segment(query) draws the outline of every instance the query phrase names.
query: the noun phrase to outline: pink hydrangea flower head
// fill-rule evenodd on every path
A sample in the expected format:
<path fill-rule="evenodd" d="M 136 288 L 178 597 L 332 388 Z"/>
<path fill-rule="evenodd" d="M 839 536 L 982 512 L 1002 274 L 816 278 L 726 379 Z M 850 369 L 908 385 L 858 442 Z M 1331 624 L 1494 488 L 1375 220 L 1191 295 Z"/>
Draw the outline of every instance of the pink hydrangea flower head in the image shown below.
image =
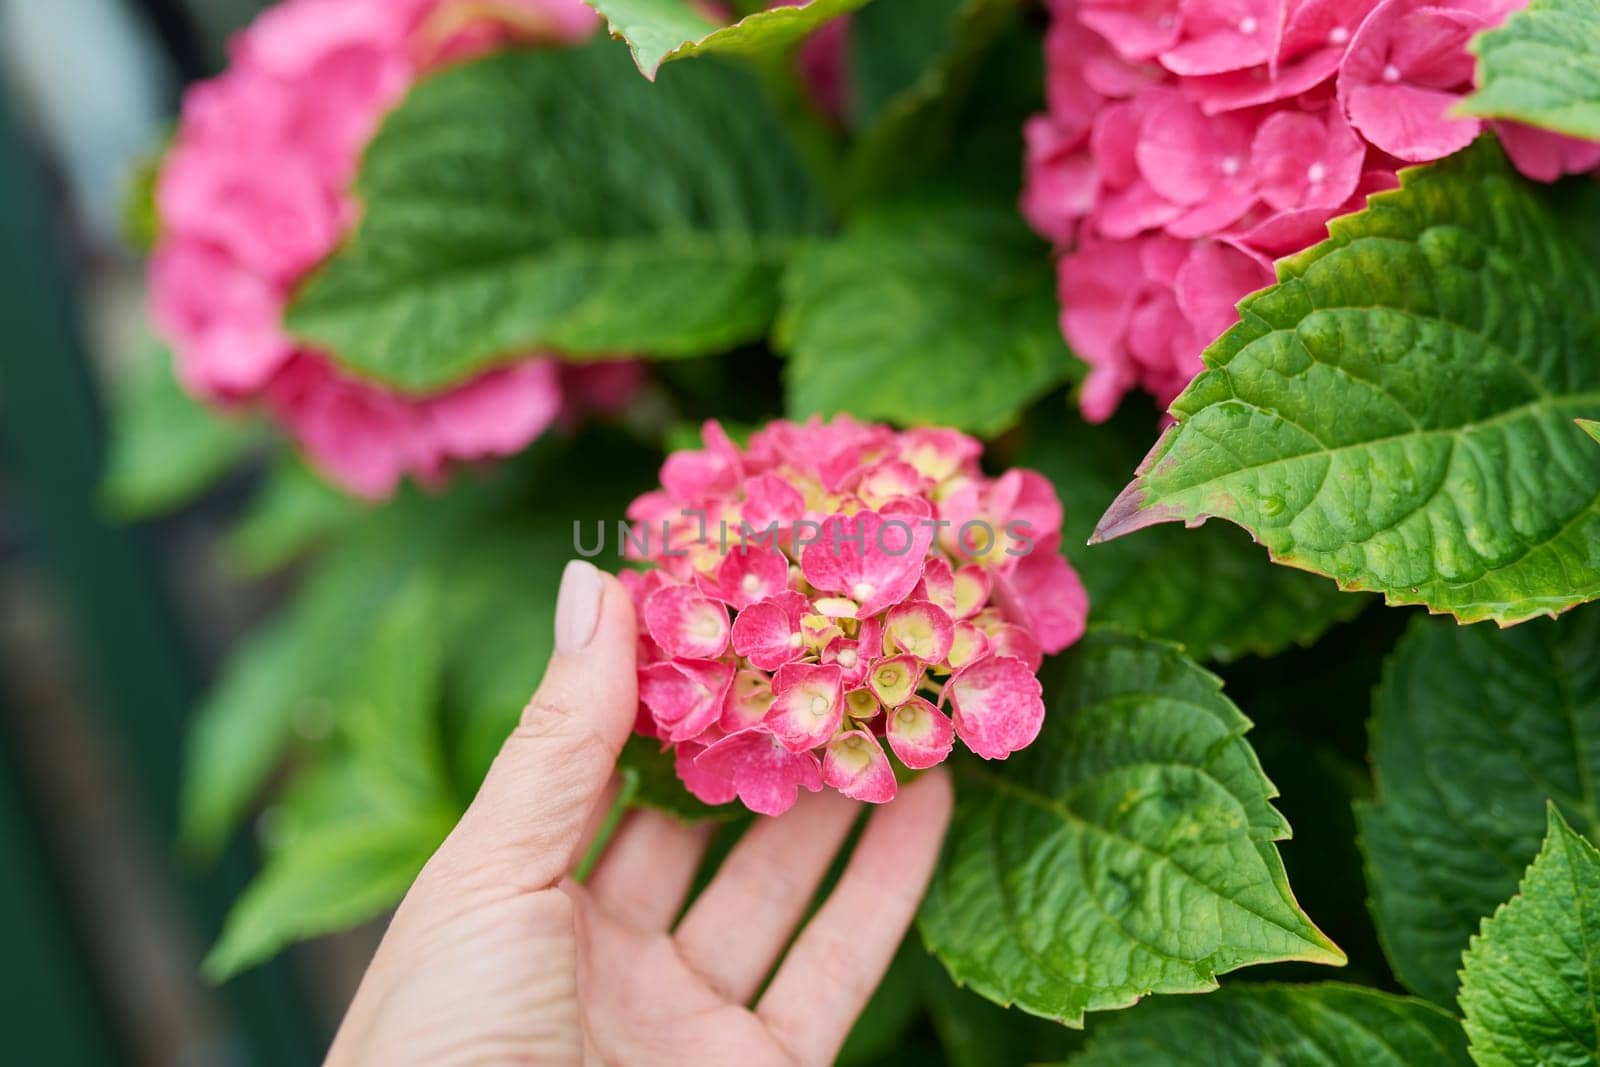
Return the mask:
<path fill-rule="evenodd" d="M 630 551 L 651 569 L 625 578 L 640 619 L 639 731 L 675 749 L 678 775 L 693 794 L 714 805 L 737 797 L 754 811 L 775 815 L 793 803 L 801 789 L 833 788 L 855 799 L 881 804 L 895 796 L 895 762 L 914 772 L 945 760 L 957 738 L 984 758 L 1004 758 L 1036 737 L 1045 712 L 1036 672 L 1043 658 L 1072 644 L 1083 632 L 1088 598 L 1059 548 L 1063 511 L 1050 482 L 1032 471 L 982 472 L 980 442 L 956 431 L 926 428 L 901 432 L 841 416 L 831 421 L 773 422 L 739 446 L 715 422 L 705 425 L 703 447 L 675 452 L 662 465 L 662 487 L 633 501 Z"/>
<path fill-rule="evenodd" d="M 150 267 L 152 317 L 173 346 L 179 378 L 194 394 L 224 405 L 265 404 L 330 478 L 363 497 L 385 497 L 407 475 L 434 484 L 456 463 L 510 454 L 524 447 L 557 420 L 617 405 L 636 389 L 638 371 L 622 363 L 565 369 L 547 354 L 532 353 L 442 392 L 423 396 L 396 392 L 343 371 L 330 355 L 298 345 L 282 328 L 283 310 L 295 286 L 337 247 L 359 216 L 350 188 L 363 150 L 385 114 L 423 73 L 510 42 L 557 44 L 579 40 L 594 31 L 598 16 L 579 0 L 285 0 L 265 12 L 232 42 L 227 72 L 190 90 L 155 192 L 162 230 Z"/>
<path fill-rule="evenodd" d="M 1474 61 L 1466 45 L 1475 34 L 1500 24 L 1524 0 L 1051 0 L 1045 43 L 1047 110 L 1025 124 L 1025 181 L 1019 208 L 1038 233 L 1057 246 L 1062 333 L 1090 368 L 1078 398 L 1085 418 L 1101 422 L 1136 388 L 1167 405 L 1198 372 L 1203 348 L 1235 321 L 1238 300 L 1273 281 L 1272 262 L 1324 239 L 1330 219 L 1362 208 L 1370 194 L 1396 187 L 1400 165 L 1437 159 L 1465 147 L 1485 124 L 1452 112 L 1473 85 Z M 1544 181 L 1600 167 L 1600 145 L 1508 123 L 1493 123 L 1511 160 L 1526 176 Z"/>

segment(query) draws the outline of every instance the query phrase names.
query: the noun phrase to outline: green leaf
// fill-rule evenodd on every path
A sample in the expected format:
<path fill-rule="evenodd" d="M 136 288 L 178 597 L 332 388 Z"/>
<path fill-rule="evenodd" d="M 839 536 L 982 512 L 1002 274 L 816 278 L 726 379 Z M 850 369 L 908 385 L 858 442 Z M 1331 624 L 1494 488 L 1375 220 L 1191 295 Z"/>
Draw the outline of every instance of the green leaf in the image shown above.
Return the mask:
<path fill-rule="evenodd" d="M 1042 54 L 1036 34 L 1019 30 L 1016 0 L 878 0 L 853 19 L 850 40 L 858 136 L 847 160 L 848 186 L 854 200 L 892 199 L 931 180 L 980 186 L 1013 199 L 1020 179 L 1022 121 L 1042 107 Z"/>
<path fill-rule="evenodd" d="M 1377 801 L 1357 808 L 1375 921 L 1395 973 L 1408 988 L 1446 1006 L 1452 1003 L 1460 954 L 1481 918 L 1512 893 L 1527 862 L 1536 853 L 1545 828 L 1544 808 L 1548 797 L 1590 834 L 1600 827 L 1595 783 L 1600 780 L 1600 608 L 1590 607 L 1556 623 L 1542 620 L 1507 630 L 1456 627 L 1439 620 L 1417 619 L 1391 657 L 1376 696 L 1371 732 Z"/>
<path fill-rule="evenodd" d="M 1073 1067 L 1180 1067 L 1184 1065 L 1270 1063 L 1278 1067 L 1441 1067 L 1470 1064 L 1460 1026 L 1451 1015 L 1424 1001 L 1338 982 L 1297 985 L 1249 984 L 1230 986 L 1209 997 L 1168 999 L 1144 1005 L 1095 1031 L 1085 1052 L 1070 1061 Z"/>
<path fill-rule="evenodd" d="M 1082 1047 L 1084 1032 L 995 1004 L 976 993 L 953 984 L 943 968 L 924 955 L 923 974 L 924 996 L 931 1022 L 948 1067 L 993 1067 L 997 1064 L 1034 1064 L 1063 1058 Z"/>
<path fill-rule="evenodd" d="M 290 329 L 357 372 L 408 390 L 435 390 L 531 349 L 553 347 L 574 358 L 601 358 L 623 352 L 675 357 L 718 352 L 763 335 L 776 308 L 779 272 L 796 239 L 820 228 L 825 216 L 816 191 L 754 80 L 721 61 L 685 65 L 650 86 L 631 74 L 621 49 L 601 40 L 585 48 L 502 53 L 445 71 L 420 83 L 389 117 L 369 149 L 356 184 L 366 212 L 352 239 L 299 290 L 287 316 Z"/>
<path fill-rule="evenodd" d="M 1460 111 L 1491 118 L 1508 119 L 1579 138 L 1600 140 L 1600 7 L 1591 0 L 1532 0 L 1524 10 L 1513 12 L 1502 26 L 1476 36 L 1469 47 L 1478 58 L 1477 79 L 1481 87 L 1461 104 Z"/>
<path fill-rule="evenodd" d="M 584 0 L 607 19 L 611 34 L 626 41 L 639 70 L 648 79 L 654 80 L 661 65 L 672 60 L 716 53 L 755 55 L 781 53 L 794 46 L 828 20 L 858 9 L 868 0 L 816 0 L 754 12 L 729 25 L 720 25 L 707 16 L 703 7 L 689 0 Z"/>
<path fill-rule="evenodd" d="M 285 449 L 275 458 L 243 517 L 229 532 L 223 544 L 224 559 L 235 572 L 248 576 L 260 576 L 278 570 L 303 556 L 370 511 L 369 507 L 327 483 L 296 454 Z"/>
<path fill-rule="evenodd" d="M 1254 963 L 1293 960 L 1341 965 L 1345 957 L 1296 906 L 1274 843 L 1289 836 L 1289 827 L 1269 802 L 1275 791 L 1243 736 L 1251 724 L 1221 692 L 1219 680 L 1167 646 L 1103 631 L 1090 634 L 1065 658 L 1065 678 L 1050 688 L 1049 713 L 1038 741 L 1003 764 L 962 763 L 957 769 L 957 805 L 945 849 L 919 918 L 923 939 L 956 981 L 995 1001 L 1081 1027 L 1085 1012 L 1127 1007 L 1149 993 L 1203 992 L 1216 988 L 1215 975 Z"/>
<path fill-rule="evenodd" d="M 1528 868 L 1515 897 L 1499 907 L 1473 939 L 1462 961 L 1460 1000 L 1472 1056 L 1480 1067 L 1519 1067 L 1524 1064 L 1592 1064 L 1600 1061 L 1600 882 L 1600 851 L 1569 827 L 1553 804 L 1548 810 L 1548 833 L 1541 851 Z"/>
<path fill-rule="evenodd" d="M 1584 419 L 1576 419 L 1575 422 L 1588 434 L 1598 442 L 1600 442 L 1600 421 Z"/>
<path fill-rule="evenodd" d="M 925 93 L 924 80 L 930 85 L 939 78 L 941 67 L 961 42 L 957 30 L 963 10 L 975 5 L 973 0 L 877 0 L 852 18 L 847 45 L 851 78 L 851 121 L 859 128 L 870 128 L 880 117 L 906 93 Z M 1012 6 L 991 0 L 981 0 L 983 7 Z"/>
<path fill-rule="evenodd" d="M 273 858 L 229 914 L 222 936 L 204 961 L 207 978 L 219 982 L 268 958 L 292 941 L 333 932 L 377 916 L 402 896 L 453 823 L 449 815 L 392 822 L 339 822 L 322 832 L 310 834 Z"/>
<path fill-rule="evenodd" d="M 1072 375 L 1078 366 L 1062 340 L 1056 320 L 1054 272 L 1047 248 L 1029 233 L 1010 204 L 972 204 L 960 199 L 919 198 L 880 206 L 857 219 L 840 239 L 809 245 L 793 262 L 784 280 L 784 306 L 775 341 L 789 354 L 787 406 L 791 416 L 846 411 L 863 418 L 951 426 L 990 436 L 1012 425 L 1027 403 Z"/>
<path fill-rule="evenodd" d="M 441 759 L 439 709 L 443 677 L 443 645 L 434 580 L 426 573 L 402 580 L 401 588 L 383 609 L 350 672 L 339 715 L 339 727 L 375 779 L 402 796 L 439 799 L 450 793 Z"/>
<path fill-rule="evenodd" d="M 1241 302 L 1242 321 L 1204 352 L 1206 368 L 1172 406 L 1176 420 L 1101 522 L 1095 538 L 1105 540 L 1159 522 L 1220 517 L 1247 527 L 1279 562 L 1335 577 L 1343 588 L 1380 590 L 1392 604 L 1421 604 L 1464 620 L 1509 622 L 1562 611 L 1600 595 L 1600 455 L 1572 421 L 1600 411 L 1600 189 L 1582 181 L 1544 188 L 1518 178 L 1491 140 L 1449 159 L 1404 173 L 1402 189 L 1375 197 L 1366 211 L 1331 222 L 1331 239 L 1279 264 L 1279 284 Z"/>
<path fill-rule="evenodd" d="M 123 518 L 141 518 L 169 511 L 200 493 L 243 457 L 256 441 L 255 426 L 242 419 L 225 417 L 207 408 L 184 392 L 175 378 L 170 352 L 152 345 L 113 391 L 109 453 L 101 493 L 108 506 Z"/>
<path fill-rule="evenodd" d="M 1093 621 L 1145 636 L 1179 643 L 1199 659 L 1227 662 L 1246 654 L 1272 655 L 1294 644 L 1308 645 L 1335 623 L 1355 616 L 1370 598 L 1340 592 L 1335 584 L 1301 571 L 1272 565 L 1244 532 L 1216 523 L 1193 530 L 1158 528 L 1105 544 L 1087 545 L 1095 520 L 1117 496 L 1121 473 L 1136 464 L 1154 431 L 1147 414 L 1130 412 L 1111 424 L 1092 427 L 1072 413 L 1051 411 L 1029 418 L 1017 464 L 1036 469 L 1051 479 L 1064 505 L 1063 547 L 1087 588 Z"/>
<path fill-rule="evenodd" d="M 277 766 L 297 732 L 316 736 L 335 717 L 346 672 L 387 600 L 409 574 L 405 542 L 399 531 L 382 523 L 319 563 L 285 611 L 256 631 L 232 655 L 223 674 L 197 710 L 189 737 L 181 807 L 185 847 L 202 855 L 215 855 Z"/>

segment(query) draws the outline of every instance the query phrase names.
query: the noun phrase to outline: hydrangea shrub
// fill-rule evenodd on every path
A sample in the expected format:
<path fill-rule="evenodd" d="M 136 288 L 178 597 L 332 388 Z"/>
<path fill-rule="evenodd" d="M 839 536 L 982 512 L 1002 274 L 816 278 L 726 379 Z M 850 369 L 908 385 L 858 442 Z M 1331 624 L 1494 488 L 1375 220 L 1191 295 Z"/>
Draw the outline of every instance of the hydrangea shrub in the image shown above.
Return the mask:
<path fill-rule="evenodd" d="M 704 448 L 674 452 L 661 468 L 662 489 L 640 496 L 628 510 L 637 527 L 629 548 L 655 566 L 646 572 L 623 572 L 641 617 L 639 731 L 673 748 L 678 775 L 692 794 L 712 805 L 738 798 L 753 811 L 776 816 L 793 805 L 799 789 L 830 788 L 878 804 L 893 799 L 897 779 L 884 745 L 905 769 L 921 770 L 945 761 L 957 739 L 979 757 L 1001 760 L 1035 740 L 1046 714 L 1036 674 L 1044 655 L 1059 653 L 1083 634 L 1088 603 L 1077 575 L 1059 552 L 1062 509 L 1053 487 L 1037 472 L 1015 469 L 990 479 L 979 469 L 980 442 L 952 430 L 895 431 L 841 417 L 831 422 L 771 422 L 740 449 L 715 422 L 705 424 Z"/>
<path fill-rule="evenodd" d="M 604 555 L 633 595 L 639 624 L 637 730 L 618 760 L 619 802 L 740 829 L 824 788 L 883 805 L 909 777 L 942 765 L 955 778 L 957 811 L 918 926 L 845 1052 L 850 1063 L 910 1053 L 954 1062 L 1582 1063 L 1593 1057 L 1596 771 L 1600 735 L 1600 284 L 1600 23 L 1591 0 L 847 0 L 721 5 L 670 0 L 284 0 L 239 34 L 226 72 L 191 89 L 153 185 L 152 313 L 172 360 L 148 364 L 120 400 L 108 499 L 141 515 L 173 506 L 244 457 L 268 457 L 227 555 L 251 573 L 300 562 L 283 608 L 242 643 L 197 714 L 185 787 L 185 847 L 214 855 L 253 813 L 266 860 L 207 963 L 222 978 L 308 937 L 377 915 L 398 898 L 470 797 L 547 659 L 555 584 L 568 557 Z M 1350 961 L 1347 981 L 1321 981 L 1305 966 Z"/>

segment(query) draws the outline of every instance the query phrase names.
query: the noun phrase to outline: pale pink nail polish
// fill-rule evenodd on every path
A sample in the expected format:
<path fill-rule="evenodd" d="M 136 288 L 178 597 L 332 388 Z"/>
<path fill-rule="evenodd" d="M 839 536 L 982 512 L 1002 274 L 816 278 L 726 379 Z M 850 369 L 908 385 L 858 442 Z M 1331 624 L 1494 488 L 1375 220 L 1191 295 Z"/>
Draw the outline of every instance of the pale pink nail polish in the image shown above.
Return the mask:
<path fill-rule="evenodd" d="M 555 640 L 557 653 L 567 654 L 579 651 L 588 645 L 595 632 L 603 588 L 599 571 L 592 564 L 579 560 L 573 560 L 566 565 L 559 590 L 555 619 Z"/>

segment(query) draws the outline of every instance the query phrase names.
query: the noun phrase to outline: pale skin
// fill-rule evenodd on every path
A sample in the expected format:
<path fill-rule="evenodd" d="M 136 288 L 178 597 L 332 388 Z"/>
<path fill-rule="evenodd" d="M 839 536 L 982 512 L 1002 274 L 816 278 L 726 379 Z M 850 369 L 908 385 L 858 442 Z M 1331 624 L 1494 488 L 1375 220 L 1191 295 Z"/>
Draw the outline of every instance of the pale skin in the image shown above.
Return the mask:
<path fill-rule="evenodd" d="M 584 885 L 570 877 L 614 796 L 613 763 L 636 718 L 634 611 L 625 590 L 610 576 L 577 562 L 567 569 L 557 614 L 557 648 L 542 683 L 461 821 L 423 870 L 394 917 L 336 1036 L 328 1064 L 621 1063 L 721 1065 L 824 1064 L 833 1060 L 904 936 L 935 863 L 952 802 L 948 778 L 941 770 L 925 773 L 871 815 L 840 880 L 809 922 L 801 925 L 814 894 L 862 807 L 836 793 L 805 794 L 785 816 L 758 820 L 731 852 L 706 890 L 684 907 L 709 834 L 649 810 L 628 815 Z"/>

